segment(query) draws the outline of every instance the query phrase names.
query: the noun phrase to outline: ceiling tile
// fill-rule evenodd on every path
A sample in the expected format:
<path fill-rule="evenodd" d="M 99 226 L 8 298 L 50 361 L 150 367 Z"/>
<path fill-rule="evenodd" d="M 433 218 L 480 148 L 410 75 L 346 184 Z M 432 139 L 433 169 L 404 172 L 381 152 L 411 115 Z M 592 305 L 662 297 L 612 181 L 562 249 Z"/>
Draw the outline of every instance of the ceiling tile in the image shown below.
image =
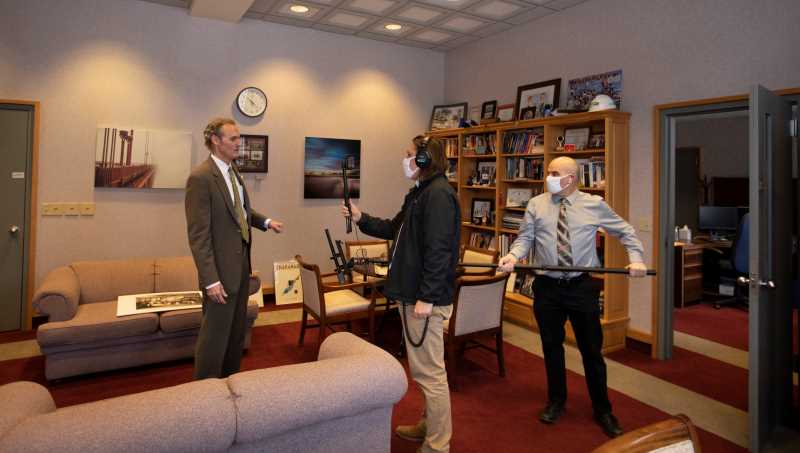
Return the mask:
<path fill-rule="evenodd" d="M 242 16 L 245 18 L 256 19 L 260 20 L 264 15 L 264 13 L 256 12 L 252 11 L 248 11 Z"/>
<path fill-rule="evenodd" d="M 249 10 L 250 12 L 265 13 L 269 11 L 277 0 L 255 0 Z"/>
<path fill-rule="evenodd" d="M 353 28 L 334 26 L 323 23 L 317 23 L 312 26 L 312 28 L 317 29 L 323 31 L 331 32 L 341 34 L 353 35 L 359 30 Z"/>
<path fill-rule="evenodd" d="M 341 5 L 347 9 L 366 12 L 377 15 L 382 15 L 397 5 L 397 2 L 390 0 L 349 0 Z"/>
<path fill-rule="evenodd" d="M 152 3 L 182 8 L 188 8 L 188 0 L 143 0 Z"/>
<path fill-rule="evenodd" d="M 532 10 L 525 11 L 520 14 L 515 15 L 505 19 L 505 23 L 506 22 L 516 25 L 522 24 L 527 22 L 547 16 L 556 12 L 547 8 L 541 7 L 534 7 Z"/>
<path fill-rule="evenodd" d="M 520 2 L 514 2 L 510 0 L 485 0 L 467 9 L 468 11 L 476 15 L 496 20 L 503 20 L 513 15 L 518 14 L 530 7 L 530 6 Z"/>
<path fill-rule="evenodd" d="M 297 19 L 290 17 L 283 16 L 270 14 L 265 14 L 261 19 L 268 22 L 282 23 L 280 24 L 291 25 L 301 27 L 309 27 L 313 25 L 313 21 L 309 20 L 305 20 Z"/>
<path fill-rule="evenodd" d="M 540 6 L 551 2 L 555 0 L 521 0 L 523 1 L 534 5 L 538 5 Z"/>
<path fill-rule="evenodd" d="M 398 44 L 400 44 L 428 49 L 431 49 L 437 46 L 437 44 L 412 40 L 408 39 L 402 39 L 397 41 Z"/>
<path fill-rule="evenodd" d="M 513 28 L 513 25 L 501 22 L 498 22 L 487 26 L 476 31 L 470 34 L 481 37 L 485 37 Z"/>
<path fill-rule="evenodd" d="M 585 2 L 587 0 L 556 0 L 545 3 L 544 6 L 549 8 L 559 10 L 563 10 L 581 3 Z"/>
<path fill-rule="evenodd" d="M 447 32 L 430 29 L 424 29 L 411 35 L 409 35 L 409 39 L 414 40 L 432 43 L 435 44 L 440 44 L 453 38 L 455 35 Z"/>
<path fill-rule="evenodd" d="M 436 27 L 461 33 L 468 33 L 490 24 L 491 22 L 480 19 L 457 14 L 437 24 Z"/>
<path fill-rule="evenodd" d="M 443 17 L 447 12 L 443 10 L 419 5 L 411 4 L 410 6 L 404 7 L 393 14 L 394 17 L 421 24 L 428 24 L 439 18 Z"/>
<path fill-rule="evenodd" d="M 356 36 L 371 39 L 389 42 L 395 42 L 400 38 L 397 36 L 387 35 L 365 31 L 361 31 L 356 34 Z"/>
<path fill-rule="evenodd" d="M 439 47 L 447 48 L 448 49 L 452 49 L 460 46 L 466 44 L 479 40 L 480 38 L 472 36 L 461 36 L 440 45 Z"/>
<path fill-rule="evenodd" d="M 279 15 L 293 18 L 302 21 L 315 21 L 324 14 L 327 8 L 321 6 L 317 6 L 307 2 L 301 1 L 283 1 L 275 4 L 270 14 L 275 15 Z M 289 9 L 294 5 L 299 5 L 307 7 L 309 10 L 305 13 L 295 13 Z"/>
<path fill-rule="evenodd" d="M 404 36 L 419 29 L 419 27 L 409 23 L 388 19 L 381 19 L 369 28 L 370 32 L 385 35 L 399 37 Z M 403 27 L 399 30 L 387 30 L 384 25 L 391 24 L 398 24 Z"/>
<path fill-rule="evenodd" d="M 452 10 L 461 10 L 480 1 L 481 0 L 419 0 L 425 3 L 433 5 Z"/>
<path fill-rule="evenodd" d="M 355 14 L 338 10 L 334 10 L 331 14 L 324 19 L 325 23 L 336 26 L 341 26 L 356 29 L 358 29 L 362 27 L 372 20 L 371 17 L 358 14 Z"/>

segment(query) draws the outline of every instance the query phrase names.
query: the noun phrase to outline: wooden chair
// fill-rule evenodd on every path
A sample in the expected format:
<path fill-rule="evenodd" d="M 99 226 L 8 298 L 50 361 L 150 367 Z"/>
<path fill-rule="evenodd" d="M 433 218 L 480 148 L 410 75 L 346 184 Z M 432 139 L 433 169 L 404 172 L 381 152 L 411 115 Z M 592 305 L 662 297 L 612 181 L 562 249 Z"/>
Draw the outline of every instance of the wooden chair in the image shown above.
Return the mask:
<path fill-rule="evenodd" d="M 389 242 L 385 240 L 372 240 L 370 241 L 345 241 L 345 255 L 348 260 L 353 257 L 360 258 L 372 258 L 389 260 Z M 353 283 L 362 281 L 373 282 L 381 279 L 380 277 L 371 275 L 363 276 L 365 275 L 355 270 L 351 272 Z M 388 270 L 388 266 L 376 266 L 375 272 L 379 274 Z"/>
<path fill-rule="evenodd" d="M 701 453 L 701 449 L 696 431 L 690 419 L 681 413 L 669 419 L 646 426 L 624 434 L 607 442 L 595 449 L 591 453 L 643 453 L 652 452 L 667 446 L 670 453 Z"/>
<path fill-rule="evenodd" d="M 324 283 L 323 278 L 337 275 L 333 273 L 321 274 L 317 265 L 307 263 L 298 255 L 294 257 L 300 266 L 300 276 L 303 289 L 303 309 L 300 334 L 298 345 L 303 346 L 306 328 L 319 328 L 318 348 L 328 333 L 326 329 L 334 330 L 332 325 L 347 324 L 348 330 L 352 331 L 352 320 L 367 319 L 369 324 L 368 337 L 370 342 L 374 342 L 374 329 L 375 291 L 371 291 L 370 300 L 357 293 L 353 289 L 372 285 L 368 283 L 360 283 L 338 284 L 338 282 Z M 309 325 L 308 320 L 309 315 L 316 320 L 317 324 Z"/>
<path fill-rule="evenodd" d="M 467 347 L 479 347 L 495 353 L 498 361 L 499 375 L 505 378 L 505 370 L 503 350 L 502 317 L 506 283 L 508 278 L 508 274 L 502 273 L 497 275 L 477 277 L 459 277 L 456 282 L 455 298 L 451 318 L 444 323 L 444 335 L 447 346 L 447 366 L 449 382 L 453 388 L 457 388 L 456 377 L 459 359 Z M 494 339 L 495 343 L 494 349 L 477 340 L 481 337 L 489 337 Z"/>
<path fill-rule="evenodd" d="M 478 248 L 466 245 L 462 248 L 461 255 L 461 262 L 468 263 L 497 264 L 498 260 L 498 251 Z M 472 267 L 467 267 L 459 266 L 457 270 L 457 275 L 478 276 L 494 276 L 496 272 L 494 268 Z"/>

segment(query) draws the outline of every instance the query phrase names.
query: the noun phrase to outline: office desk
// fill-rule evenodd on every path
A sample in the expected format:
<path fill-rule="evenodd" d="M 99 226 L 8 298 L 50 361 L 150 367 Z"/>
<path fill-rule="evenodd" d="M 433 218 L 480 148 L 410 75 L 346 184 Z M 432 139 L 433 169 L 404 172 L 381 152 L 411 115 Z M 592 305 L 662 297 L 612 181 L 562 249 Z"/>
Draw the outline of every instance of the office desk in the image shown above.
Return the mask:
<path fill-rule="evenodd" d="M 704 249 L 723 250 L 731 247 L 731 241 L 707 241 L 699 240 L 692 243 L 675 242 L 674 277 L 674 307 L 679 308 L 702 299 L 703 291 L 703 253 Z"/>

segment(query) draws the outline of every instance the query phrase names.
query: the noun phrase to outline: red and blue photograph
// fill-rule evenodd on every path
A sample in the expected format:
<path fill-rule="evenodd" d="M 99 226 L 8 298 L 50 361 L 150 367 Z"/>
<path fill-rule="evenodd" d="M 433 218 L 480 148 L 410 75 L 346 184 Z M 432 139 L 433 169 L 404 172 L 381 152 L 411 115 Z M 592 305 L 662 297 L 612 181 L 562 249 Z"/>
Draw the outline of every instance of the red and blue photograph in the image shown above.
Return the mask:
<path fill-rule="evenodd" d="M 316 199 L 343 198 L 344 188 L 343 172 L 346 167 L 348 191 L 350 198 L 356 199 L 360 197 L 360 154 L 361 144 L 360 140 L 312 137 L 305 138 L 304 191 L 304 199 Z"/>

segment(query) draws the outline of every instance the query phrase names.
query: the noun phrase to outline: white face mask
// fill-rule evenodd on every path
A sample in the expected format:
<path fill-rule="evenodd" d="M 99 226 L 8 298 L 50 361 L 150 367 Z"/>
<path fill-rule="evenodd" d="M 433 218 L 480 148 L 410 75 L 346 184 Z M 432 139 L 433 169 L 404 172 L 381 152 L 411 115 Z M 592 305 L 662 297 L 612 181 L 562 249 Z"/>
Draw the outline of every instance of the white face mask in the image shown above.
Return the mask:
<path fill-rule="evenodd" d="M 561 186 L 561 182 L 563 178 L 568 177 L 569 175 L 561 177 L 557 176 L 547 176 L 546 179 L 547 191 L 552 194 L 557 194 L 564 190 Z"/>
<path fill-rule="evenodd" d="M 415 157 L 408 157 L 403 159 L 402 166 L 403 166 L 404 174 L 407 179 L 414 180 L 416 177 L 419 169 L 412 169 L 411 164 Z"/>

